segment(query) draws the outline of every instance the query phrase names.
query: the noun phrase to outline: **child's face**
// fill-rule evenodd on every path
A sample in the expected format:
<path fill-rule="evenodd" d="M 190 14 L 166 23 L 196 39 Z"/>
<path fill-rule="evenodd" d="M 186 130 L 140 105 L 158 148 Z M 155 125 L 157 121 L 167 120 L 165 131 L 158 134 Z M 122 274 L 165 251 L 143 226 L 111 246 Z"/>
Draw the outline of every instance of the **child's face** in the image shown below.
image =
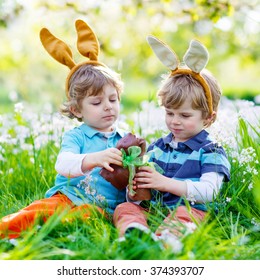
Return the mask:
<path fill-rule="evenodd" d="M 97 96 L 86 96 L 82 101 L 81 110 L 78 112 L 73 112 L 77 117 L 82 118 L 83 122 L 95 129 L 99 131 L 105 132 L 112 131 L 113 124 L 114 124 L 118 117 L 120 109 L 120 106 L 118 98 L 118 94 L 115 88 L 108 84 L 105 85 L 101 94 Z"/>
<path fill-rule="evenodd" d="M 194 110 L 192 107 L 191 100 L 186 100 L 178 109 L 165 108 L 166 112 L 166 116 L 165 118 L 167 127 L 173 134 L 175 138 L 175 141 L 180 142 L 184 142 L 191 138 L 200 132 L 205 126 L 207 124 L 207 120 L 202 117 L 202 112 L 199 110 Z"/>

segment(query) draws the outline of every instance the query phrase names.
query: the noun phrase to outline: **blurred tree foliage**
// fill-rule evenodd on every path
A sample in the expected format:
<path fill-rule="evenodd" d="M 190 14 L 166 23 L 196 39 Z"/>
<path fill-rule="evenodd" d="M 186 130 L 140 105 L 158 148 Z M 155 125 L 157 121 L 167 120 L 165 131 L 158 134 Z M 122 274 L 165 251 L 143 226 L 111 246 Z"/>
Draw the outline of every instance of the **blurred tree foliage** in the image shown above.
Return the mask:
<path fill-rule="evenodd" d="M 10 104 L 10 99 L 25 100 L 42 106 L 42 102 L 51 103 L 55 106 L 64 100 L 64 81 L 68 72 L 66 68 L 53 60 L 44 50 L 40 43 L 38 34 L 40 29 L 44 26 L 50 29 L 55 35 L 68 43 L 72 48 L 75 60 L 79 62 L 83 59 L 78 53 L 75 46 L 76 36 L 74 25 L 75 19 L 80 18 L 89 23 L 97 34 L 101 48 L 100 60 L 121 74 L 126 83 L 125 94 L 125 102 L 130 104 L 151 97 L 155 94 L 161 75 L 167 71 L 160 63 L 154 55 L 146 42 L 146 35 L 152 34 L 160 38 L 173 48 L 181 59 L 185 52 L 191 39 L 196 38 L 202 41 L 208 48 L 211 56 L 208 67 L 221 82 L 225 94 L 235 98 L 242 97 L 251 98 L 259 93 L 258 89 L 260 85 L 260 69 L 257 65 L 260 59 L 260 36 L 258 36 L 260 29 L 260 4 L 259 0 L 148 0 L 119 0 L 115 1 L 101 0 L 77 0 L 73 1 L 59 0 L 50 1 L 38 0 L 0 0 L 0 33 L 1 39 L 0 52 L 1 56 L 0 65 L 0 104 Z"/>

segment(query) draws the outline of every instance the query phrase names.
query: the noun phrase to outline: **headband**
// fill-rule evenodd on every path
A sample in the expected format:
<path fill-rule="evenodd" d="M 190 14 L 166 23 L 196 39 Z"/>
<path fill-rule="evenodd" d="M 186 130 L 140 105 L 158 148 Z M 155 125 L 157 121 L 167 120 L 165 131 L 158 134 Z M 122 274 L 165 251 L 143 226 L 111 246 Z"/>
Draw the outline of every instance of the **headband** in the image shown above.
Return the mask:
<path fill-rule="evenodd" d="M 89 60 L 76 64 L 73 58 L 72 52 L 68 45 L 61 40 L 57 38 L 46 28 L 42 28 L 40 32 L 40 39 L 46 51 L 56 60 L 60 63 L 68 67 L 70 71 L 66 79 L 66 83 L 65 87 L 66 93 L 67 98 L 70 99 L 69 94 L 69 81 L 71 77 L 81 66 L 86 64 L 106 66 L 102 63 L 98 61 L 98 57 L 100 49 L 98 41 L 96 36 L 92 29 L 84 21 L 80 20 L 76 20 L 75 25 L 77 33 L 77 48 L 81 55 L 88 58 Z"/>
<path fill-rule="evenodd" d="M 179 74 L 190 75 L 200 83 L 204 90 L 210 114 L 213 112 L 212 97 L 211 91 L 209 86 L 205 79 L 204 79 L 200 73 L 205 67 L 208 64 L 209 54 L 205 46 L 200 43 L 200 42 L 196 40 L 192 40 L 188 49 L 183 58 L 184 63 L 189 67 L 189 69 L 179 68 L 180 63 L 178 57 L 171 48 L 157 38 L 153 36 L 148 36 L 147 40 L 152 49 L 161 62 L 168 68 L 171 70 L 171 75 L 173 76 Z"/>

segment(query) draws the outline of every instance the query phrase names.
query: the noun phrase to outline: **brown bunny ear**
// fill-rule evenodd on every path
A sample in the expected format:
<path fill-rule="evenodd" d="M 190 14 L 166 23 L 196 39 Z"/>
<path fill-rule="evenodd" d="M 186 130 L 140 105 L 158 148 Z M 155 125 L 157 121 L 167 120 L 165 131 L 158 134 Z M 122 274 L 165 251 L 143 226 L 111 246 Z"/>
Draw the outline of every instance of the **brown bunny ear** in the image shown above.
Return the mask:
<path fill-rule="evenodd" d="M 75 66 L 75 62 L 74 62 L 71 50 L 66 43 L 57 38 L 46 28 L 42 28 L 40 32 L 40 39 L 44 47 L 49 54 L 55 59 L 62 64 L 69 67 L 69 69 L 71 69 Z"/>
<path fill-rule="evenodd" d="M 77 47 L 80 53 L 84 56 L 88 58 L 92 61 L 98 61 L 99 49 L 99 43 L 95 34 L 91 28 L 85 22 L 81 20 L 77 20 L 75 23 L 76 28 L 78 36 L 77 45 Z"/>
<path fill-rule="evenodd" d="M 43 45 L 46 50 L 54 59 L 63 64 L 69 67 L 70 71 L 66 79 L 65 89 L 68 100 L 70 100 L 69 91 L 70 84 L 70 80 L 73 74 L 82 66 L 86 64 L 97 66 L 101 66 L 106 67 L 106 65 L 98 61 L 99 50 L 99 44 L 96 36 L 92 29 L 82 20 L 76 20 L 75 24 L 78 36 L 77 47 L 79 51 L 83 56 L 88 58 L 88 60 L 80 63 L 76 64 L 73 59 L 72 52 L 68 45 L 61 40 L 55 37 L 48 29 L 44 28 L 40 31 L 40 38 Z"/>

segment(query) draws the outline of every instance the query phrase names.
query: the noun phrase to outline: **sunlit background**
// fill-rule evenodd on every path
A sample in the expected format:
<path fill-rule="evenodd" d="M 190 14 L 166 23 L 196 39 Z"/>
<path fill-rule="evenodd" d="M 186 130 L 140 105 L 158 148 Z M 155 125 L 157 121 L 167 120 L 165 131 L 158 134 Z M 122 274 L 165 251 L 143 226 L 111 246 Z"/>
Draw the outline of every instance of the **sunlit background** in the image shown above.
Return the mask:
<path fill-rule="evenodd" d="M 115 70 L 121 73 L 125 84 L 122 106 L 125 112 L 133 111 L 141 101 L 154 99 L 162 74 L 167 71 L 156 58 L 146 41 L 146 36 L 152 34 L 167 42 L 181 59 L 187 49 L 191 39 L 196 38 L 202 41 L 207 47 L 210 53 L 210 59 L 207 68 L 212 71 L 221 83 L 224 95 L 232 99 L 246 99 L 259 103 L 260 85 L 260 35 L 260 0 L 224 0 L 218 1 L 196 0 L 162 0 L 156 1 L 150 0 L 118 0 L 114 1 L 98 0 L 78 0 L 74 1 L 58 0 L 51 1 L 33 0 L 0 0 L 0 107 L 1 113 L 13 110 L 13 104 L 19 102 L 28 103 L 36 110 L 40 110 L 44 107 L 48 107 L 55 112 L 65 99 L 64 84 L 68 69 L 64 66 L 58 63 L 46 53 L 39 40 L 39 32 L 42 27 L 47 27 L 58 37 L 68 43 L 73 51 L 74 59 L 78 62 L 83 60 L 76 49 L 76 34 L 74 24 L 75 20 L 80 18 L 89 23 L 96 33 L 101 46 L 100 60 Z"/>
<path fill-rule="evenodd" d="M 39 32 L 42 27 L 47 27 L 55 35 L 70 45 L 77 63 L 83 61 L 76 48 L 75 20 L 80 18 L 89 23 L 96 33 L 101 47 L 100 60 L 121 74 L 126 86 L 122 100 L 122 109 L 118 126 L 144 138 L 148 144 L 168 133 L 165 125 L 163 108 L 159 107 L 156 101 L 156 92 L 162 76 L 167 71 L 154 55 L 146 41 L 146 36 L 152 34 L 167 42 L 181 60 L 188 47 L 191 39 L 197 38 L 207 46 L 210 56 L 208 67 L 218 79 L 223 89 L 223 97 L 220 104 L 216 121 L 208 130 L 213 140 L 224 147 L 231 165 L 231 181 L 222 186 L 220 196 L 214 200 L 207 223 L 185 237 L 180 251 L 162 250 L 139 237 L 127 244 L 117 242 L 117 233 L 109 220 L 96 218 L 68 223 L 60 222 L 64 216 L 56 217 L 45 224 L 29 230 L 21 240 L 0 240 L 0 260 L 44 260 L 48 259 L 73 260 L 79 259 L 90 260 L 150 259 L 167 260 L 259 260 L 260 252 L 259 238 L 260 234 L 260 103 L 260 0 L 161 0 L 157 1 L 125 0 L 78 0 L 74 1 L 56 0 L 49 1 L 35 0 L 0 0 L 0 196 L 0 217 L 16 212 L 36 200 L 44 197 L 46 191 L 53 186 L 56 174 L 55 165 L 63 133 L 79 123 L 74 120 L 69 120 L 58 113 L 59 106 L 65 99 L 64 85 L 69 70 L 47 54 L 40 42 Z M 150 217 L 155 229 L 161 221 L 163 211 L 159 208 Z"/>

